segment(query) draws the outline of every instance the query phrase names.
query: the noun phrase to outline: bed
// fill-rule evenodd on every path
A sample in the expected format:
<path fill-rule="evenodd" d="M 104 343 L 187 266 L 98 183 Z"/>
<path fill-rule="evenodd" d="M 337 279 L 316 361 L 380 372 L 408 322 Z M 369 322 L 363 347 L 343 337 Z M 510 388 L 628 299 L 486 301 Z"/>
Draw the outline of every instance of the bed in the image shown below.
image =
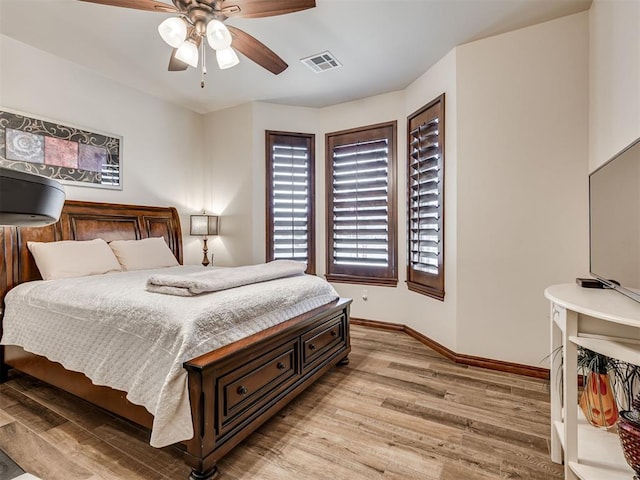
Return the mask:
<path fill-rule="evenodd" d="M 190 413 L 190 426 L 195 433 L 191 439 L 183 441 L 185 461 L 192 470 L 189 478 L 193 480 L 214 479 L 219 473 L 216 464 L 219 459 L 333 366 L 347 364 L 350 349 L 349 332 L 349 312 L 350 300 L 338 298 L 220 347 L 188 359 L 182 365 L 186 374 L 187 408 Z M 64 240 L 134 240 L 152 237 L 162 237 L 180 263 L 182 263 L 182 241 L 179 218 L 175 208 L 168 208 L 67 201 L 57 224 L 42 228 L 3 228 L 0 242 L 0 301 L 13 287 L 42 278 L 26 245 L 28 241 L 48 242 Z M 126 391 L 93 384 L 86 376 L 14 345 L 0 346 L 1 380 L 6 381 L 8 368 L 14 368 L 74 394 L 103 408 L 147 428 L 154 426 L 154 417 L 146 407 L 129 402 Z M 140 373 L 148 372 L 140 361 Z"/>

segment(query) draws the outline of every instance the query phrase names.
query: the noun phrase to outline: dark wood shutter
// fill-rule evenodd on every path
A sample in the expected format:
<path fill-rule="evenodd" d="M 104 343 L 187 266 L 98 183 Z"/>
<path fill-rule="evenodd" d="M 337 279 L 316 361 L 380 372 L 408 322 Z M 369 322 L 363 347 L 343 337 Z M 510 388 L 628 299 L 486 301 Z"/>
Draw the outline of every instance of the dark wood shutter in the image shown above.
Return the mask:
<path fill-rule="evenodd" d="M 408 181 L 408 254 L 407 283 L 409 289 L 442 300 L 444 299 L 444 94 L 408 117 L 407 151 L 408 161 L 407 167 Z"/>
<path fill-rule="evenodd" d="M 359 129 L 327 134 L 327 199 L 328 203 L 327 240 L 327 278 L 332 281 L 385 285 L 397 285 L 396 246 L 396 195 L 395 150 L 396 122 Z"/>
<path fill-rule="evenodd" d="M 307 262 L 307 273 L 315 273 L 314 190 L 314 163 L 315 137 L 311 134 L 306 134 L 266 131 L 267 170 L 267 213 L 266 218 L 267 244 L 266 261 L 277 259 L 289 259 Z"/>

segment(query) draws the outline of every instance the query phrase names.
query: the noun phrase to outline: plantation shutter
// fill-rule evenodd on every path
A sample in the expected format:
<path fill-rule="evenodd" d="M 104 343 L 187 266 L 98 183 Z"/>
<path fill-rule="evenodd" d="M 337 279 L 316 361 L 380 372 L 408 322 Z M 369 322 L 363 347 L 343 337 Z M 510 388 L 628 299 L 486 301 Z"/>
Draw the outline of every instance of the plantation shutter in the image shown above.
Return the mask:
<path fill-rule="evenodd" d="M 328 135 L 328 162 L 330 166 L 328 178 L 328 221 L 328 261 L 327 276 L 330 280 L 356 283 L 397 284 L 395 241 L 396 236 L 395 183 L 394 123 L 362 130 Z"/>
<path fill-rule="evenodd" d="M 440 299 L 444 299 L 444 187 L 444 119 L 444 94 L 408 118 L 408 164 L 407 168 L 408 180 L 408 258 L 407 281 L 409 289 Z"/>
<path fill-rule="evenodd" d="M 314 208 L 313 202 L 314 142 L 312 135 L 275 132 L 267 131 L 267 260 L 288 259 L 307 262 L 307 273 L 315 273 Z"/>

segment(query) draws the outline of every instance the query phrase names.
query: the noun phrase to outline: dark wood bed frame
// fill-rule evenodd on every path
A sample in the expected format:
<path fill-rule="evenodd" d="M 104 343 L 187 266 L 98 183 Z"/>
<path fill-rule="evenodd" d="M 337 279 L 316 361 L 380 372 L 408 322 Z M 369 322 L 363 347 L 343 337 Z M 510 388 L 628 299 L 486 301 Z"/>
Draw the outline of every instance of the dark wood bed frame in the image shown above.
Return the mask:
<path fill-rule="evenodd" d="M 194 435 L 193 439 L 184 442 L 185 462 L 192 468 L 190 480 L 210 480 L 218 476 L 217 461 L 230 450 L 336 364 L 347 364 L 350 350 L 349 311 L 351 300 L 340 299 L 329 304 L 186 362 Z M 26 245 L 27 241 L 91 240 L 98 237 L 108 241 L 120 239 L 137 239 L 162 236 L 181 264 L 183 254 L 180 222 L 176 208 L 171 208 L 67 201 L 57 224 L 41 228 L 25 228 L 5 227 L 0 230 L 0 303 L 4 308 L 4 297 L 8 290 L 21 283 L 42 278 Z M 1 381 L 6 381 L 8 368 L 14 368 L 78 396 L 147 428 L 151 428 L 153 417 L 145 408 L 128 402 L 124 392 L 95 385 L 83 374 L 66 370 L 59 364 L 25 351 L 17 346 L 0 347 Z"/>

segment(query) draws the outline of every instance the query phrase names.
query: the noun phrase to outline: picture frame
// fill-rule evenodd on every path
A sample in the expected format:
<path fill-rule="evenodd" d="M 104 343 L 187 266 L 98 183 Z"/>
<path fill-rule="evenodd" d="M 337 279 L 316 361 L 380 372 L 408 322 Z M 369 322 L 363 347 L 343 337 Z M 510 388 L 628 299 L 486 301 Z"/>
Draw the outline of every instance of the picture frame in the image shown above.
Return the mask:
<path fill-rule="evenodd" d="M 0 106 L 0 167 L 41 175 L 68 185 L 122 190 L 122 157 L 123 137 L 114 134 L 92 130 L 29 114 L 8 109 Z"/>

